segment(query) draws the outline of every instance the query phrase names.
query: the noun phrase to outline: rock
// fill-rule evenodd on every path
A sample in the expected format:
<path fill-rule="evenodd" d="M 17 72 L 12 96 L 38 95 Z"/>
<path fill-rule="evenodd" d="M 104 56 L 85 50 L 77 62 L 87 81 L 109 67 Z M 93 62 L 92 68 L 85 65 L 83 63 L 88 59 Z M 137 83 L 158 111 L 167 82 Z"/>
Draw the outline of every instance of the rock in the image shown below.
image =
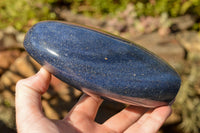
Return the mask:
<path fill-rule="evenodd" d="M 79 14 L 76 14 L 72 12 L 67 9 L 63 8 L 62 9 L 60 8 L 56 8 L 55 11 L 58 16 L 63 20 L 70 22 L 80 23 L 84 25 L 88 25 L 92 26 L 96 25 L 94 26 L 99 27 L 102 25 L 103 25 L 104 22 L 102 20 L 98 19 L 98 20 L 91 17 L 87 17 Z"/>
<path fill-rule="evenodd" d="M 171 65 L 178 71 L 177 67 L 183 62 L 184 62 L 184 50 L 180 44 L 176 41 L 176 37 L 174 35 L 170 34 L 164 37 L 159 35 L 157 32 L 153 32 L 149 34 L 145 34 L 139 37 L 128 37 L 133 41 L 137 43 L 135 44 L 139 44 L 143 47 L 151 51 L 160 57 L 165 60 Z M 150 42 L 152 43 L 149 43 Z"/>
<path fill-rule="evenodd" d="M 181 33 L 180 33 L 176 35 L 177 39 L 182 46 L 185 50 L 186 53 L 185 58 L 189 58 L 187 59 L 192 60 L 198 62 L 199 62 L 200 56 L 200 36 L 198 32 L 192 31 L 186 31 Z"/>
<path fill-rule="evenodd" d="M 13 92 L 15 91 L 15 84 L 16 84 L 18 80 L 31 76 L 37 72 L 40 66 L 40 65 L 28 56 L 26 52 L 24 52 L 11 64 L 8 70 L 4 72 L 0 78 L 0 90 L 3 90 L 8 89 Z"/>
<path fill-rule="evenodd" d="M 16 40 L 16 38 L 14 34 L 5 34 L 2 40 L 2 43 L 4 47 L 11 47 L 15 45 L 17 45 Z"/>
<path fill-rule="evenodd" d="M 183 32 L 179 34 L 177 34 L 177 37 L 180 42 L 184 48 L 188 51 L 193 51 L 200 52 L 200 34 L 199 36 L 198 32 L 192 31 L 187 31 Z"/>
<path fill-rule="evenodd" d="M 18 43 L 23 44 L 24 36 L 25 38 L 25 33 L 18 33 L 17 35 L 16 33 L 16 38 L 17 42 L 20 42 Z"/>
<path fill-rule="evenodd" d="M 195 17 L 194 17 L 190 15 L 185 15 L 183 16 L 182 16 L 170 19 L 170 20 L 172 24 L 172 28 L 171 26 L 172 33 L 177 33 L 175 32 L 186 30 L 190 28 L 194 25 L 195 21 Z"/>
<path fill-rule="evenodd" d="M 21 52 L 18 50 L 8 50 L 4 51 L 1 51 L 0 54 L 0 75 L 5 71 L 8 69 L 9 69 L 9 67 L 15 60 L 20 54 Z"/>
<path fill-rule="evenodd" d="M 43 100 L 42 103 L 45 114 L 48 118 L 53 119 L 59 119 L 59 115 L 58 115 L 56 111 L 55 113 L 55 111 L 49 104 L 46 100 Z"/>
<path fill-rule="evenodd" d="M 12 128 L 16 127 L 15 126 L 15 114 L 14 116 L 15 113 L 13 108 L 7 107 L 6 107 L 1 104 L 0 107 L 0 125 L 1 123 L 0 127 L 1 127 L 3 122 L 6 126 L 7 124 L 7 127 Z M 1 131 L 2 133 L 2 130 Z"/>
<path fill-rule="evenodd" d="M 110 99 L 129 104 L 148 107 L 155 107 L 165 105 L 171 103 L 174 99 L 180 87 L 180 78 L 176 72 L 166 63 L 148 51 L 137 45 L 128 41 L 112 35 L 89 28 L 83 27 L 78 25 L 49 21 L 36 24 L 33 28 L 31 28 L 26 36 L 24 43 L 25 48 L 30 55 L 50 72 L 58 78 L 90 95 L 99 95 L 106 99 Z"/>
<path fill-rule="evenodd" d="M 4 29 L 0 30 L 0 50 L 9 49 L 18 49 L 22 50 L 22 47 L 24 46 L 22 46 L 25 34 L 21 32 L 18 32 L 14 27 L 10 26 Z"/>

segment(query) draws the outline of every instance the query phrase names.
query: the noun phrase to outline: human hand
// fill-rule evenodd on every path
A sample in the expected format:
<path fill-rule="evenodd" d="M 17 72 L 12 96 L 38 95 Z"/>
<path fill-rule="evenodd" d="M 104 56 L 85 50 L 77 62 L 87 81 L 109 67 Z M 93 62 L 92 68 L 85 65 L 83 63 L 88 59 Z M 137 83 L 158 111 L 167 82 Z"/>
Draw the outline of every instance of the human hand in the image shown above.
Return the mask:
<path fill-rule="evenodd" d="M 138 133 L 153 133 L 157 132 L 164 122 L 169 116 L 171 113 L 171 106 L 165 106 L 159 107 L 155 109 L 150 109 L 142 107 L 130 106 L 127 107 L 120 112 L 109 119 L 102 124 L 99 124 L 94 121 L 99 107 L 103 101 L 98 96 L 94 97 L 89 96 L 84 94 L 77 103 L 67 115 L 63 120 L 51 120 L 46 118 L 42 110 L 41 99 L 41 95 L 47 91 L 51 78 L 51 74 L 41 67 L 41 70 L 35 75 L 26 79 L 21 80 L 17 83 L 16 88 L 16 115 L 17 131 L 20 133 L 31 133 L 35 132 L 40 133 L 76 133 L 122 133 L 120 132 L 131 133 L 133 132 Z"/>

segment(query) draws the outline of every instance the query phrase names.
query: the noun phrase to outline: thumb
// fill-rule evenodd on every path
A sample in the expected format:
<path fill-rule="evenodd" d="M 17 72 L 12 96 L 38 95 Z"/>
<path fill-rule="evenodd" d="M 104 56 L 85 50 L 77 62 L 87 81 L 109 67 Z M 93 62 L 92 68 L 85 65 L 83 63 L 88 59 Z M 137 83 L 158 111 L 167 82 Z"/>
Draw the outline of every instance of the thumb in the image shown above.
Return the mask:
<path fill-rule="evenodd" d="M 51 74 L 43 68 L 41 68 L 39 72 L 35 75 L 30 77 L 29 78 L 18 81 L 17 85 L 16 86 L 16 118 L 17 126 L 21 126 L 19 125 L 23 123 L 25 124 L 37 122 L 37 120 L 43 117 L 44 117 L 42 110 L 41 101 L 41 95 L 47 91 L 50 82 L 51 76 Z"/>

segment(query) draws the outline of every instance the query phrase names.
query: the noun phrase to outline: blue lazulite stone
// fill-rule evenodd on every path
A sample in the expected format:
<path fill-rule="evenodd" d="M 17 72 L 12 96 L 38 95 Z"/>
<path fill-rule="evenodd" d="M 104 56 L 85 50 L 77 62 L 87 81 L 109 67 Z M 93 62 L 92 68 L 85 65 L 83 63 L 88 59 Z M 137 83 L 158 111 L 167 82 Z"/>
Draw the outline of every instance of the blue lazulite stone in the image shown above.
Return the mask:
<path fill-rule="evenodd" d="M 90 95 L 98 95 L 102 97 L 129 104 L 148 107 L 154 107 L 166 105 L 173 101 L 179 89 L 181 82 L 179 75 L 166 63 L 145 49 L 131 42 L 107 33 L 94 29 L 73 24 L 65 23 L 54 21 L 45 21 L 37 24 L 30 29 L 27 34 L 24 41 L 24 46 L 28 53 L 38 62 L 54 75 L 65 82 L 77 88 Z"/>

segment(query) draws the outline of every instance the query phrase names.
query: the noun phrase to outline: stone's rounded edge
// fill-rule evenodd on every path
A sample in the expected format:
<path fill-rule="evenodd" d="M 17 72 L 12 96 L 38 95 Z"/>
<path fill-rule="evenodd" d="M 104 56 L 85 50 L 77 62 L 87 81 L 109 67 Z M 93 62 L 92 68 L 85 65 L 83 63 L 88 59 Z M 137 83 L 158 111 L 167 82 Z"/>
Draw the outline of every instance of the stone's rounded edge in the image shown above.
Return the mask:
<path fill-rule="evenodd" d="M 100 93 L 98 93 L 89 89 L 85 88 L 83 88 L 79 89 L 88 95 L 92 97 L 100 96 L 103 99 L 107 100 L 111 100 L 119 102 L 124 104 L 136 106 L 141 106 L 149 108 L 154 108 L 162 106 L 168 105 L 173 102 L 169 102 L 171 103 L 159 101 L 148 99 L 142 98 L 132 97 L 128 97 L 116 94 Z"/>
<path fill-rule="evenodd" d="M 105 93 L 100 93 L 99 91 L 98 95 L 101 95 L 103 97 L 108 97 L 109 99 L 113 99 L 113 100 L 126 103 L 131 104 L 142 106 L 146 106 L 153 107 L 154 105 L 157 106 L 161 106 L 166 104 L 166 102 L 161 102 L 159 98 L 158 101 L 154 100 L 147 99 L 143 98 L 139 98 L 133 97 L 132 98 L 125 96 L 117 95 L 119 94 L 113 95 L 114 94 L 105 95 L 106 91 Z M 125 42 L 131 46 L 131 45 L 135 45 L 135 44 L 125 40 L 126 39 L 118 38 L 118 37 L 107 33 L 101 32 L 97 31 L 99 30 L 94 30 L 93 28 L 89 30 L 95 31 L 97 32 L 113 38 L 121 41 Z M 161 59 L 142 47 L 138 45 L 136 46 L 140 48 L 152 56 L 157 59 L 158 58 L 158 61 L 162 63 L 162 64 L 167 64 L 166 62 L 164 63 L 163 62 Z M 45 21 L 43 22 L 41 22 L 32 27 L 29 32 L 28 32 L 26 36 L 30 36 L 32 35 L 30 35 L 33 29 L 38 25 L 42 23 L 45 24 L 45 22 L 55 23 L 54 22 L 54 21 Z M 33 53 L 34 49 L 33 47 L 30 51 L 30 49 L 26 48 L 26 49 L 30 55 L 34 58 L 34 57 L 36 53 Z M 88 27 L 84 27 L 80 25 L 72 25 L 74 26 L 82 28 L 87 28 L 88 30 Z M 81 88 L 81 86 L 78 86 L 78 87 L 72 83 L 71 85 L 76 87 L 77 88 Z M 41 65 L 45 65 L 45 63 L 40 61 L 38 61 Z M 175 75 L 177 79 L 179 78 L 180 79 L 177 73 L 175 72 L 176 73 Z M 180 85 L 178 85 L 177 88 L 177 92 L 178 92 Z M 170 67 L 174 70 L 171 66 L 167 65 L 164 66 Z M 52 74 L 56 73 L 53 70 L 52 69 Z M 181 85 L 181 80 L 179 81 L 177 80 L 177 83 L 180 82 Z M 29 40 L 26 38 L 28 37 L 24 38 L 27 39 L 24 43 Z M 169 103 L 170 103 L 171 99 L 168 99 Z M 64 22 L 60 22 L 64 24 L 67 24 Z M 58 21 L 56 21 L 56 22 L 61 23 Z M 58 78 L 60 77 L 58 76 L 57 76 Z M 67 81 L 65 80 L 64 80 L 65 82 Z M 86 93 L 88 92 L 87 90 Z M 175 92 L 174 94 L 176 95 Z M 37 56 L 36 58 L 38 58 Z M 175 89 L 174 91 L 176 91 Z M 173 95 L 172 97 L 174 97 Z"/>
<path fill-rule="evenodd" d="M 36 24 L 32 27 L 31 27 L 27 33 L 26 33 L 24 38 L 23 45 L 25 49 L 32 58 L 33 56 L 33 59 L 35 59 L 34 56 L 34 54 L 36 54 L 35 48 L 34 48 L 32 43 L 32 39 L 33 35 L 32 37 L 32 32 L 36 26 L 40 24 L 41 23 L 38 23 Z M 37 60 L 36 61 L 39 63 Z"/>

